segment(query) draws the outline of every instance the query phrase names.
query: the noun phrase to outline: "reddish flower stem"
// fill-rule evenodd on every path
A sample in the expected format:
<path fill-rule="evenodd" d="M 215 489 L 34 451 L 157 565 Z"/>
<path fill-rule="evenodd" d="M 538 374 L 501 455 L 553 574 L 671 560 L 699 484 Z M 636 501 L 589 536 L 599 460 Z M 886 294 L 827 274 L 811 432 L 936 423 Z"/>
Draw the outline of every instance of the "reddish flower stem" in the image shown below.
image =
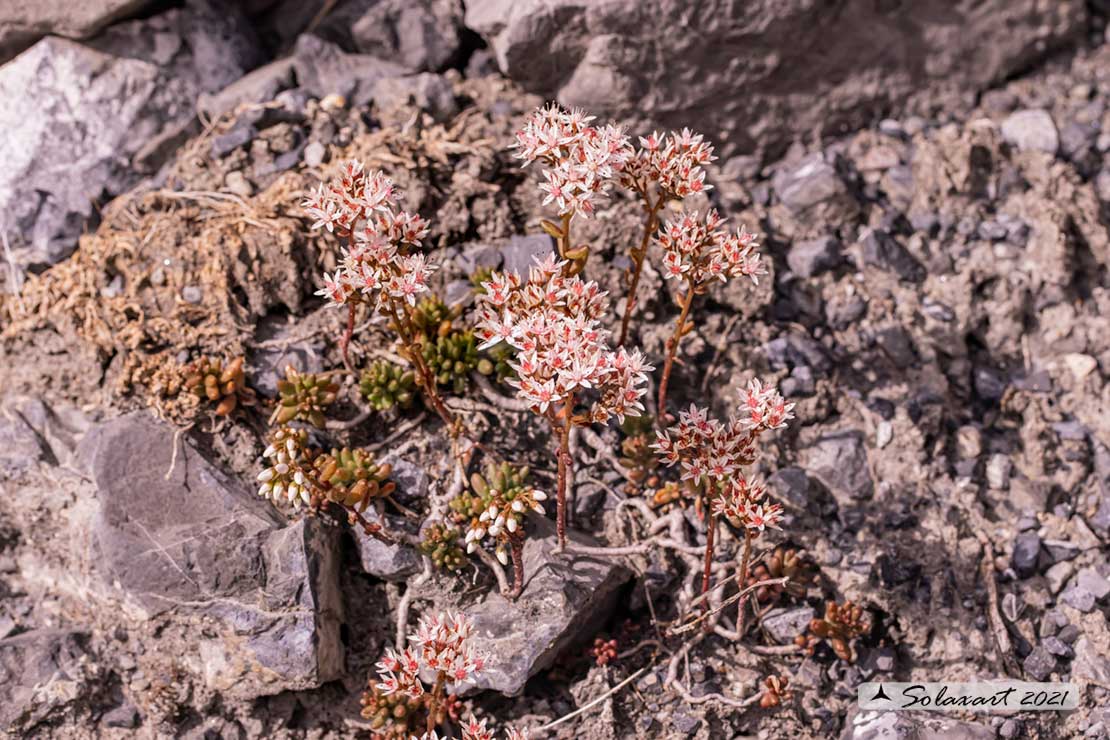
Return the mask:
<path fill-rule="evenodd" d="M 714 555 L 715 533 L 717 526 L 717 516 L 714 512 L 709 514 L 708 521 L 705 554 L 702 583 L 702 597 L 709 591 L 711 577 L 712 563 Z M 709 606 L 708 600 L 706 597 L 703 601 L 703 611 L 708 610 Z M 706 625 L 707 630 L 711 629 L 709 622 L 707 620 Z M 710 505 L 707 500 L 706 506 Z"/>
<path fill-rule="evenodd" d="M 349 360 L 348 352 L 350 342 L 353 336 L 355 324 L 356 303 L 353 300 L 348 303 L 348 313 L 347 317 L 346 328 L 340 344 L 343 362 L 348 371 L 353 372 L 353 369 Z"/>
<path fill-rule="evenodd" d="M 428 696 L 428 705 L 426 725 L 426 733 L 430 734 L 435 730 L 436 724 L 436 719 L 443 701 L 447 676 L 445 671 L 440 670 L 437 676 L 436 682 L 431 692 Z"/>
<path fill-rule="evenodd" d="M 666 357 L 659 387 L 657 404 L 658 424 L 663 427 L 669 420 L 666 408 L 666 401 L 669 379 L 680 340 L 683 335 L 694 297 L 694 286 L 688 282 L 682 305 L 682 311 L 676 323 L 674 332 L 666 344 Z"/>
<path fill-rule="evenodd" d="M 746 587 L 749 576 L 750 557 L 751 553 L 753 539 L 751 530 L 745 527 L 745 539 L 740 570 L 737 575 L 738 581 L 738 585 L 741 591 Z M 748 596 L 742 596 L 738 601 L 737 607 L 736 628 L 737 633 L 742 639 L 745 626 L 745 607 Z"/>
<path fill-rule="evenodd" d="M 523 590 L 524 574 L 523 549 L 523 536 L 514 536 L 510 537 L 510 549 L 513 565 L 513 583 L 512 590 L 505 596 L 511 601 L 515 601 L 521 594 Z"/>
<path fill-rule="evenodd" d="M 664 202 L 664 197 L 660 196 L 653 206 L 645 194 L 645 209 L 647 216 L 640 247 L 632 252 L 633 262 L 633 270 L 627 295 L 625 312 L 622 321 L 620 336 L 617 346 L 623 346 L 627 338 L 632 312 L 635 306 L 638 285 L 651 238 L 658 226 L 658 214 Z"/>
<path fill-rule="evenodd" d="M 565 547 L 566 537 L 566 494 L 568 475 L 572 466 L 572 461 L 569 451 L 569 437 L 573 422 L 572 418 L 574 401 L 573 393 L 566 399 L 563 409 L 564 421 L 559 429 L 560 441 L 558 456 L 557 513 L 557 525 L 558 551 L 562 551 Z"/>

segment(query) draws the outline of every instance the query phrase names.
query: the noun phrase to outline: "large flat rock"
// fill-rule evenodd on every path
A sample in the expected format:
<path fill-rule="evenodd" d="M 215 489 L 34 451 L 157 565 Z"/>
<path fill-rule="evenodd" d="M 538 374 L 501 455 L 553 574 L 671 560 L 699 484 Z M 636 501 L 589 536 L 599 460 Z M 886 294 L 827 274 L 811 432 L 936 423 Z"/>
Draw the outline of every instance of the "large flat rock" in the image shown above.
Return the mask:
<path fill-rule="evenodd" d="M 338 588 L 337 530 L 312 519 L 288 525 L 267 502 L 212 464 L 184 437 L 175 441 L 173 429 L 140 412 L 112 420 L 88 432 L 78 451 L 96 485 L 97 511 L 92 521 L 90 565 L 101 596 L 117 601 L 138 617 L 210 618 L 217 627 L 209 638 L 198 633 L 195 650 L 208 685 L 246 697 L 314 686 L 340 675 L 343 659 L 339 636 L 342 603 Z M 175 442 L 178 446 L 177 460 L 171 463 Z"/>
<path fill-rule="evenodd" d="M 479 646 L 487 653 L 486 667 L 477 677 L 474 690 L 490 689 L 511 695 L 520 693 L 530 677 L 551 666 L 563 650 L 590 638 L 608 615 L 621 587 L 631 575 L 613 559 L 554 554 L 556 539 L 552 523 L 544 519 L 530 522 L 531 532 L 525 546 L 525 585 L 523 593 L 515 603 L 509 601 L 496 592 L 491 593 L 483 602 L 466 610 L 474 623 Z"/>

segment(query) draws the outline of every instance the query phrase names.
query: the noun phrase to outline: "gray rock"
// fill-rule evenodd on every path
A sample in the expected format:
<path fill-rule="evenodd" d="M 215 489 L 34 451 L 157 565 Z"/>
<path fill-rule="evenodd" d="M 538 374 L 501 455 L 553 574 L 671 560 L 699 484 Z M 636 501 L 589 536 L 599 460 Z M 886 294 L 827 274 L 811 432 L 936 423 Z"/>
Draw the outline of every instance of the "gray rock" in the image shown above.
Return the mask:
<path fill-rule="evenodd" d="M 1036 681 L 1043 681 L 1047 679 L 1056 668 L 1056 658 L 1046 649 L 1042 646 L 1038 646 L 1024 659 L 1023 664 L 1024 672 L 1031 678 Z"/>
<path fill-rule="evenodd" d="M 781 382 L 780 389 L 785 398 L 789 399 L 814 395 L 816 384 L 812 369 L 807 366 L 799 366 L 794 368 L 790 375 Z"/>
<path fill-rule="evenodd" d="M 796 139 L 816 131 L 835 136 L 876 117 L 878 110 L 896 115 L 903 101 L 939 87 L 961 94 L 982 90 L 1083 37 L 1088 22 L 1083 0 L 1064 0 L 1046 5 L 1036 0 L 995 0 L 958 7 L 945 0 L 926 0 L 902 6 L 862 3 L 831 15 L 826 4 L 792 0 L 766 4 L 735 3 L 715 6 L 711 13 L 691 15 L 691 4 L 678 0 L 583 2 L 579 0 L 467 0 L 465 25 L 483 35 L 494 51 L 501 70 L 527 90 L 599 113 L 645 121 L 636 128 L 650 130 L 649 123 L 678 129 L 697 120 L 699 129 L 722 144 L 721 156 L 780 151 Z M 893 56 L 889 49 L 908 50 Z"/>
<path fill-rule="evenodd" d="M 524 547 L 525 585 L 523 593 L 516 602 L 510 602 L 493 592 L 482 602 L 466 610 L 475 624 L 475 633 L 487 655 L 485 670 L 478 677 L 474 690 L 495 690 L 512 696 L 522 691 L 528 678 L 551 666 L 558 655 L 570 646 L 591 638 L 609 613 L 619 588 L 629 577 L 628 572 L 612 560 L 576 555 L 556 555 L 552 552 L 556 541 L 553 524 L 548 519 L 533 519 L 533 530 Z"/>
<path fill-rule="evenodd" d="M 303 160 L 307 168 L 315 168 L 324 163 L 327 153 L 327 149 L 325 145 L 318 141 L 311 141 L 305 147 Z"/>
<path fill-rule="evenodd" d="M 841 505 L 854 505 L 873 496 L 874 485 L 870 474 L 863 435 L 859 431 L 850 430 L 827 434 L 801 452 L 802 467 L 812 476 L 826 486 Z"/>
<path fill-rule="evenodd" d="M 1054 595 L 1059 593 L 1076 569 L 1070 561 L 1062 561 L 1051 566 L 1045 573 L 1045 577 L 1048 584 L 1050 593 Z"/>
<path fill-rule="evenodd" d="M 39 629 L 0 640 L 0 730 L 12 732 L 14 737 L 23 736 L 18 730 L 30 728 L 60 712 L 89 691 L 88 682 L 95 677 L 86 654 L 86 636 L 81 633 L 57 629 Z"/>
<path fill-rule="evenodd" d="M 294 63 L 292 58 L 283 58 L 255 69 L 217 92 L 201 94 L 197 100 L 197 109 L 211 119 L 233 110 L 241 105 L 264 103 L 274 100 L 279 93 L 294 86 Z"/>
<path fill-rule="evenodd" d="M 6 403 L 0 410 L 0 480 L 8 479 L 13 480 L 18 479 L 25 473 L 32 469 L 48 454 L 35 431 L 24 419 L 15 405 Z"/>
<path fill-rule="evenodd" d="M 542 259 L 548 254 L 554 251 L 555 245 L 551 237 L 545 234 L 535 234 L 524 236 L 513 236 L 508 243 L 500 247 L 503 260 L 503 268 L 506 272 L 513 271 L 526 277 L 536 258 Z"/>
<path fill-rule="evenodd" d="M 218 159 L 226 156 L 235 150 L 249 143 L 257 134 L 256 128 L 242 121 L 229 131 L 213 138 L 210 150 L 211 156 Z"/>
<path fill-rule="evenodd" d="M 146 6 L 153 4 L 153 0 L 86 0 L 76 3 L 66 0 L 43 0 L 17 1 L 0 4 L 0 65 L 44 36 L 50 35 L 76 39 L 88 38 L 112 22 L 138 12 Z"/>
<path fill-rule="evenodd" d="M 1062 602 L 1080 611 L 1085 613 L 1093 611 L 1096 604 L 1096 600 L 1093 594 L 1089 590 L 1078 585 L 1074 585 L 1064 591 L 1060 598 Z"/>
<path fill-rule="evenodd" d="M 377 80 L 371 87 L 371 96 L 377 108 L 388 111 L 403 105 L 411 104 L 431 114 L 435 120 L 446 121 L 459 110 L 450 84 L 441 74 L 423 73 L 415 75 L 400 77 L 388 77 Z"/>
<path fill-rule="evenodd" d="M 1059 135 L 1055 124 L 1050 114 L 1045 109 L 1027 109 L 1014 112 L 1003 121 L 1000 131 L 1004 140 L 1022 150 L 1035 150 L 1055 154 L 1059 147 Z"/>
<path fill-rule="evenodd" d="M 1079 570 L 1075 580 L 1077 586 L 1086 590 L 1098 601 L 1104 600 L 1110 593 L 1110 581 L 1093 567 L 1087 567 Z"/>
<path fill-rule="evenodd" d="M 356 526 L 352 531 L 362 570 L 369 575 L 389 581 L 403 581 L 421 570 L 421 559 L 419 553 L 413 548 L 404 544 L 391 544 L 385 543 L 366 534 Z M 399 532 L 406 529 L 404 521 L 398 517 L 386 516 L 384 525 L 390 532 Z"/>
<path fill-rule="evenodd" d="M 923 282 L 927 272 L 922 264 L 896 240 L 884 231 L 870 229 L 862 241 L 862 256 L 864 264 L 898 275 L 900 279 L 910 282 Z"/>
<path fill-rule="evenodd" d="M 1103 686 L 1110 684 L 1110 656 L 1104 650 L 1100 650 L 1094 639 L 1084 636 L 1079 638 L 1074 647 L 1075 657 L 1071 665 L 1072 675 L 1072 680 L 1081 680 L 1094 682 Z"/>
<path fill-rule="evenodd" d="M 405 70 L 402 66 L 371 55 L 345 53 L 336 45 L 311 34 L 304 34 L 298 40 L 292 54 L 294 68 L 299 87 L 313 97 L 322 98 L 332 94 L 339 94 L 356 106 L 365 106 L 373 97 L 373 86 L 378 80 L 403 76 Z"/>
<path fill-rule="evenodd" d="M 832 367 L 831 361 L 823 347 L 808 336 L 795 333 L 790 333 L 765 343 L 762 348 L 768 362 L 774 370 L 793 369 L 800 367 L 809 367 L 824 376 Z"/>
<path fill-rule="evenodd" d="M 95 593 L 141 616 L 167 615 L 184 619 L 207 618 L 210 627 L 195 639 L 208 687 L 245 698 L 317 686 L 340 675 L 343 659 L 338 631 L 343 607 L 338 589 L 337 528 L 327 526 L 311 517 L 287 525 L 269 503 L 246 490 L 205 459 L 187 439 L 176 439 L 173 429 L 137 412 L 93 428 L 77 450 L 95 485 L 98 510 L 92 521 L 90 563 Z M 179 452 L 171 471 L 170 461 L 175 444 Z"/>
<path fill-rule="evenodd" d="M 810 606 L 790 608 L 780 608 L 772 610 L 762 619 L 762 626 L 774 640 L 780 644 L 786 644 L 792 642 L 794 638 L 806 631 L 815 615 L 814 611 Z"/>
<path fill-rule="evenodd" d="M 907 331 L 900 326 L 885 328 L 877 332 L 875 338 L 876 343 L 886 356 L 901 370 L 915 365 L 918 361 L 912 339 Z"/>
<path fill-rule="evenodd" d="M 245 36 L 234 7 L 216 11 L 200 2 L 141 21 L 119 24 L 97 37 L 94 48 L 56 37 L 41 40 L 0 69 L 0 125 L 6 133 L 0 143 L 0 208 L 6 215 L 14 261 L 19 268 L 48 266 L 70 255 L 87 223 L 96 219 L 96 202 L 103 196 L 118 195 L 139 179 L 139 173 L 160 166 L 154 151 L 143 147 L 166 131 L 172 133 L 194 116 L 192 102 L 200 92 L 218 89 L 238 78 L 256 61 L 257 50 Z"/>
<path fill-rule="evenodd" d="M 248 355 L 249 381 L 254 388 L 267 397 L 277 397 L 277 382 L 285 377 L 287 367 L 291 365 L 300 372 L 319 372 L 323 370 L 321 358 L 323 351 L 323 344 L 317 337 L 288 343 L 282 340 L 289 338 L 293 325 L 280 321 L 264 318 L 258 324 L 254 351 Z"/>
<path fill-rule="evenodd" d="M 832 204 L 836 210 L 853 211 L 856 205 L 834 165 L 828 162 L 820 151 L 805 157 L 796 163 L 782 168 L 775 173 L 772 184 L 780 200 L 795 216 L 803 217 L 816 212 L 817 207 L 823 204 Z"/>
<path fill-rule="evenodd" d="M 816 239 L 799 242 L 793 245 L 787 254 L 787 264 L 794 273 L 802 277 L 811 277 L 834 268 L 842 262 L 841 245 L 836 238 L 829 236 L 824 236 Z"/>
<path fill-rule="evenodd" d="M 1011 562 L 1012 566 L 1019 577 L 1027 578 L 1035 574 L 1042 549 L 1041 539 L 1036 532 L 1026 531 L 1021 533 L 1015 538 Z"/>
<path fill-rule="evenodd" d="M 459 54 L 463 21 L 462 3 L 456 0 L 383 0 L 373 3 L 350 27 L 351 36 L 356 48 L 361 52 L 389 59 L 411 72 L 438 71 L 444 68 Z"/>
<path fill-rule="evenodd" d="M 813 493 L 810 481 L 805 471 L 798 467 L 791 467 L 778 469 L 768 480 L 772 493 L 796 508 L 803 510 L 807 509 L 812 503 Z"/>
<path fill-rule="evenodd" d="M 140 723 L 140 716 L 138 710 L 133 704 L 125 703 L 110 710 L 102 716 L 101 721 L 105 726 L 109 727 L 125 729 L 135 729 Z"/>
<path fill-rule="evenodd" d="M 1073 650 L 1065 643 L 1056 636 L 1048 636 L 1042 640 L 1042 644 L 1047 651 L 1053 655 L 1069 659 L 1073 656 Z"/>

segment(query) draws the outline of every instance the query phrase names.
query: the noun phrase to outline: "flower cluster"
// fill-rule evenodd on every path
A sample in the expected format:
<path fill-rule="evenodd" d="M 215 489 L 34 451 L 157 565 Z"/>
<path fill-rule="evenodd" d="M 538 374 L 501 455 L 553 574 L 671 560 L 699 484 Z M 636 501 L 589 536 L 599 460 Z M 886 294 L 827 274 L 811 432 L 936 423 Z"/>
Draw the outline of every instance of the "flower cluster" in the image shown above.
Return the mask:
<path fill-rule="evenodd" d="M 537 413 L 546 414 L 555 406 L 588 391 L 598 395 L 585 417 L 588 422 L 603 423 L 615 415 L 622 422 L 626 416 L 638 416 L 645 410 L 640 400 L 646 392 L 647 374 L 653 369 L 638 350 L 611 350 L 607 344 L 608 332 L 599 325 L 607 307 L 606 294 L 592 281 L 584 281 L 576 276 L 564 276 L 562 269 L 566 263 L 549 254 L 545 260 L 537 260 L 526 282 L 514 273 L 496 273 L 484 284 L 485 294 L 479 296 L 477 337 L 482 341 L 480 348 L 491 347 L 503 341 L 517 350 L 517 357 L 509 363 L 518 376 L 508 382 L 517 388 L 519 397 L 529 403 Z"/>
<path fill-rule="evenodd" d="M 704 287 L 714 280 L 724 282 L 730 278 L 745 276 L 758 284 L 758 277 L 766 273 L 766 269 L 762 266 L 755 235 L 746 231 L 743 226 L 733 234 L 724 227 L 725 221 L 716 210 L 709 210 L 702 221 L 697 211 L 686 213 L 675 219 L 667 221 L 655 241 L 663 250 L 663 274 L 666 279 L 687 280 L 696 288 Z"/>
<path fill-rule="evenodd" d="M 618 177 L 633 154 L 628 138 L 619 128 L 611 125 L 591 126 L 592 117 L 577 109 L 567 111 L 553 104 L 537 110 L 516 135 L 516 157 L 523 160 L 525 165 L 538 160 L 545 166 L 541 190 L 545 194 L 544 205 L 554 202 L 561 215 L 581 213 L 586 216 L 593 212 L 595 199 L 607 193 L 613 180 Z"/>
<path fill-rule="evenodd" d="M 435 267 L 427 262 L 423 254 L 410 252 L 421 245 L 428 232 L 428 223 L 419 216 L 397 209 L 397 191 L 391 180 L 380 171 L 364 172 L 362 163 L 352 160 L 347 162 L 340 177 L 312 192 L 302 205 L 314 220 L 313 228 L 323 228 L 348 238 L 348 244 L 336 274 L 324 276 L 324 288 L 316 293 L 327 298 L 331 305 L 343 305 L 369 298 L 374 305 L 380 305 L 386 297 L 415 305 L 416 297 L 427 290 L 428 279 Z"/>
<path fill-rule="evenodd" d="M 380 681 L 377 687 L 386 695 L 401 692 L 415 698 L 426 693 L 419 674 L 425 670 L 437 676 L 436 681 L 457 686 L 470 681 L 484 667 L 484 659 L 471 645 L 473 625 L 465 615 L 448 613 L 422 617 L 416 634 L 408 639 L 413 646 L 398 653 L 388 648 L 384 657 L 377 665 Z"/>
<path fill-rule="evenodd" d="M 295 430 L 285 426 L 275 431 L 271 438 L 271 444 L 264 450 L 263 457 L 270 462 L 270 466 L 257 475 L 260 483 L 259 495 L 270 500 L 276 504 L 291 505 L 296 509 L 311 502 L 311 494 L 301 467 L 308 435 L 302 430 Z"/>
<path fill-rule="evenodd" d="M 757 379 L 751 381 L 746 390 L 741 413 L 725 423 L 709 418 L 707 410 L 691 405 L 689 411 L 680 412 L 678 423 L 668 430 L 659 432 L 654 447 L 662 462 L 668 466 L 681 464 L 681 478 L 695 486 L 710 483 L 712 512 L 740 521 L 743 526 L 761 532 L 766 527 L 777 527 L 782 512 L 778 504 L 764 504 L 765 489 L 762 483 L 748 480 L 742 473 L 743 468 L 755 462 L 755 442 L 763 431 L 781 428 L 792 418 L 793 403 L 786 403 L 774 387 L 765 386 Z"/>
<path fill-rule="evenodd" d="M 669 137 L 656 131 L 647 137 L 639 137 L 640 147 L 626 163 L 620 181 L 627 187 L 643 194 L 647 193 L 651 184 L 656 184 L 667 198 L 681 199 L 695 193 L 703 192 L 711 187 L 705 184 L 705 173 L 703 166 L 715 160 L 712 145 L 704 141 L 702 136 L 684 128 L 681 132 L 672 132 Z"/>
<path fill-rule="evenodd" d="M 476 718 L 472 717 L 461 727 L 463 740 L 492 740 L 495 736 L 492 730 L 487 729 L 485 719 L 478 721 Z M 506 727 L 504 736 L 505 740 L 528 740 L 529 736 L 528 732 L 512 727 Z"/>
<path fill-rule="evenodd" d="M 471 486 L 473 494 L 464 493 L 450 503 L 461 522 L 468 527 L 465 537 L 467 553 L 474 553 L 481 541 L 488 536 L 496 541 L 495 555 L 503 565 L 508 565 L 509 557 L 506 546 L 513 547 L 523 536 L 524 517 L 530 510 L 542 516 L 545 512 L 542 502 L 547 500 L 547 494 L 527 484 L 529 472 L 527 467 L 517 469 L 504 462 L 500 467 L 489 465 L 484 476 L 476 473 L 471 476 Z"/>

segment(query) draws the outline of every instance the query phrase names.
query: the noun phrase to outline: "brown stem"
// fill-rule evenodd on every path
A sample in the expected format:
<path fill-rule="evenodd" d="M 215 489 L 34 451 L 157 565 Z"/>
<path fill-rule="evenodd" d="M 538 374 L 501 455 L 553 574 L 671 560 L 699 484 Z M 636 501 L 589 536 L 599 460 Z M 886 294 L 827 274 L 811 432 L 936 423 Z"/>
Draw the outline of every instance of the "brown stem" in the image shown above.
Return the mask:
<path fill-rule="evenodd" d="M 682 311 L 676 323 L 674 332 L 666 344 L 666 357 L 659 387 L 657 406 L 658 420 L 661 425 L 665 424 L 668 418 L 666 407 L 666 399 L 669 380 L 678 346 L 684 331 L 691 308 L 694 295 L 693 283 L 687 282 L 687 289 L 682 306 Z"/>
<path fill-rule="evenodd" d="M 708 593 L 710 585 L 712 565 L 714 554 L 714 549 L 715 533 L 717 525 L 717 515 L 711 512 L 708 519 L 708 524 L 702 582 L 702 596 Z M 708 609 L 708 598 L 703 603 L 703 611 Z M 706 622 L 707 631 L 711 629 L 709 622 Z"/>
<path fill-rule="evenodd" d="M 568 476 L 572 463 L 569 451 L 569 442 L 573 411 L 574 397 L 573 393 L 566 399 L 563 409 L 564 420 L 559 430 L 560 436 L 560 444 L 558 456 L 557 514 L 557 527 L 558 551 L 561 552 L 565 548 L 566 538 L 566 492 Z"/>
<path fill-rule="evenodd" d="M 512 536 L 510 539 L 510 548 L 513 565 L 513 585 L 511 591 L 505 596 L 511 601 L 515 601 L 521 594 L 523 590 L 524 576 L 523 547 L 523 536 Z"/>
<path fill-rule="evenodd" d="M 447 426 L 453 437 L 458 431 L 457 420 L 444 403 L 438 392 L 436 379 L 424 361 L 420 347 L 416 340 L 416 331 L 408 314 L 408 304 L 402 304 L 399 311 L 393 301 L 389 301 L 387 305 L 389 314 L 393 320 L 403 344 L 421 379 L 421 386 L 423 394 Z"/>
<path fill-rule="evenodd" d="M 436 726 L 436 718 L 439 712 L 441 706 L 447 678 L 446 672 L 441 670 L 437 676 L 436 682 L 431 693 L 428 696 L 428 705 L 426 725 L 426 733 L 431 734 L 434 730 Z"/>
<path fill-rule="evenodd" d="M 347 512 L 349 523 L 353 525 L 357 523 L 367 535 L 372 537 L 386 544 L 396 544 L 396 540 L 386 532 L 380 524 L 367 521 L 356 509 L 350 506 L 342 505 Z"/>
<path fill-rule="evenodd" d="M 741 563 L 741 567 L 738 573 L 738 579 L 739 589 L 743 591 L 747 583 L 749 575 L 750 558 L 753 540 L 751 530 L 745 527 L 745 539 Z M 738 601 L 736 623 L 736 633 L 743 639 L 744 630 L 746 596 L 742 596 Z"/>
<path fill-rule="evenodd" d="M 567 254 L 571 248 L 570 229 L 573 213 L 568 213 L 561 216 L 561 236 L 557 244 L 560 259 L 568 259 Z M 566 269 L 564 269 L 564 276 L 569 276 L 575 274 L 580 271 L 585 264 L 576 260 L 572 260 Z"/>
<path fill-rule="evenodd" d="M 645 208 L 647 215 L 643 236 L 638 250 L 633 251 L 633 270 L 628 291 L 625 310 L 622 322 L 618 346 L 623 346 L 627 338 L 631 316 L 635 304 L 636 294 L 650 240 L 658 225 L 657 217 L 664 200 L 663 196 L 660 196 L 653 206 L 645 196 Z"/>
<path fill-rule="evenodd" d="M 340 345 L 341 349 L 343 362 L 348 371 L 353 372 L 353 369 L 349 360 L 348 351 L 350 342 L 352 338 L 355 325 L 356 302 L 353 299 L 348 302 L 348 312 L 345 332 L 342 337 Z"/>

